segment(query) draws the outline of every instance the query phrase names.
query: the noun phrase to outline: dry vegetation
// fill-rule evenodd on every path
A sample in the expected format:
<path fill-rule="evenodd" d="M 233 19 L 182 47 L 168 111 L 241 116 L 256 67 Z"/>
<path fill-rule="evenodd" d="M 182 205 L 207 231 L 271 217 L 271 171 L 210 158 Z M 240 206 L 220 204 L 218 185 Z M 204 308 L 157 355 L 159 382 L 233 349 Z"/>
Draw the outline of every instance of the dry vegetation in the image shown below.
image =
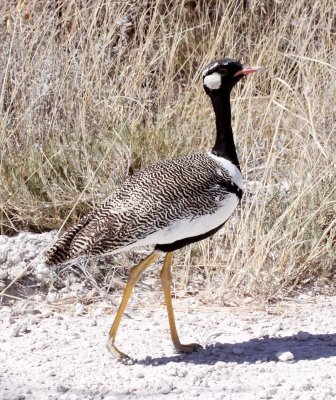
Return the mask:
<path fill-rule="evenodd" d="M 314 1 L 245 1 L 89 0 L 66 0 L 52 1 L 33 0 L 29 1 L 2 1 L 0 7 L 0 91 L 0 129 L 1 151 L 0 220 L 2 233 L 13 234 L 21 229 L 44 230 L 71 224 L 81 215 L 103 199 L 130 173 L 149 163 L 210 148 L 214 140 L 214 125 L 211 106 L 202 89 L 201 74 L 204 65 L 218 56 L 232 56 L 246 63 L 266 65 L 268 72 L 246 79 L 233 93 L 233 125 L 247 189 L 241 208 L 217 236 L 179 253 L 175 265 L 181 267 L 177 284 L 183 286 L 190 278 L 190 267 L 205 278 L 207 290 L 220 297 L 229 291 L 238 290 L 242 293 L 270 298 L 283 289 L 289 290 L 317 279 L 323 284 L 335 276 L 336 194 L 336 142 L 335 138 L 336 58 L 336 8 L 334 0 Z"/>

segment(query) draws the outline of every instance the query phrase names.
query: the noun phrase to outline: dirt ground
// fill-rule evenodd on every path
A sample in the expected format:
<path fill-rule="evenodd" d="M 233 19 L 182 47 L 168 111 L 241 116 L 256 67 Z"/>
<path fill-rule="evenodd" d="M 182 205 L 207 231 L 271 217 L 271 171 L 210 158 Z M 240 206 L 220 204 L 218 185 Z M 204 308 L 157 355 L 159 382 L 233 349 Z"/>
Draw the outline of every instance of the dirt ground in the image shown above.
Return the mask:
<path fill-rule="evenodd" d="M 271 306 L 245 305 L 237 307 L 204 307 L 194 298 L 174 301 L 177 324 L 182 342 L 198 342 L 204 347 L 200 351 L 187 355 L 176 355 L 171 344 L 166 313 L 162 300 L 146 305 L 133 302 L 123 320 L 117 338 L 118 347 L 131 356 L 132 360 L 125 365 L 113 359 L 106 347 L 106 337 L 116 309 L 103 300 L 87 306 L 80 303 L 58 306 L 50 300 L 44 303 L 30 303 L 13 306 L 2 306 L 0 313 L 1 324 L 0 337 L 0 398 L 4 400 L 35 399 L 62 399 L 66 400 L 85 399 L 102 399 L 106 400 L 130 398 L 143 399 L 248 399 L 319 400 L 336 398 L 336 321 L 335 317 L 336 297 L 302 295 L 294 299 L 281 302 Z"/>

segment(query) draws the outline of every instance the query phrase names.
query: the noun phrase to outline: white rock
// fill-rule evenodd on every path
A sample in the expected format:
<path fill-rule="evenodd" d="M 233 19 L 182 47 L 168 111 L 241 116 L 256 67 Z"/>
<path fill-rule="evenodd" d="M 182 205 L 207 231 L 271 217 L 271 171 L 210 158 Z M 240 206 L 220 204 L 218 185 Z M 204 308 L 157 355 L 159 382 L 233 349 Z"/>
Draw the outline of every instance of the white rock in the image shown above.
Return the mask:
<path fill-rule="evenodd" d="M 254 332 L 254 336 L 257 338 L 261 338 L 265 336 L 266 335 L 265 330 L 264 328 L 257 328 Z"/>
<path fill-rule="evenodd" d="M 270 328 L 268 332 L 269 336 L 274 336 L 282 329 L 281 324 L 276 324 Z"/>
<path fill-rule="evenodd" d="M 48 303 L 53 303 L 57 298 L 57 294 L 54 292 L 49 292 L 46 299 Z"/>
<path fill-rule="evenodd" d="M 243 324 L 240 328 L 241 331 L 245 331 L 250 329 L 250 326 L 247 324 Z"/>
<path fill-rule="evenodd" d="M 5 263 L 7 261 L 8 255 L 8 249 L 0 249 L 0 264 Z M 4 279 L 6 278 L 2 278 L 0 279 Z"/>
<path fill-rule="evenodd" d="M 15 324 L 12 328 L 9 335 L 11 337 L 18 337 L 20 332 L 20 326 L 17 324 Z"/>
<path fill-rule="evenodd" d="M 37 279 L 44 282 L 48 282 L 51 280 L 52 276 L 52 271 L 43 263 L 38 263 L 35 267 L 35 275 Z"/>
<path fill-rule="evenodd" d="M 42 311 L 42 316 L 43 318 L 47 318 L 51 316 L 52 316 L 53 313 L 52 312 L 50 309 L 45 309 L 47 310 Z"/>
<path fill-rule="evenodd" d="M 294 355 L 289 351 L 284 351 L 286 352 L 280 352 L 276 353 L 276 355 L 279 361 L 284 361 L 282 362 L 290 361 L 294 359 Z"/>
<path fill-rule="evenodd" d="M 215 368 L 218 370 L 220 370 L 224 368 L 226 368 L 226 363 L 222 361 L 217 361 L 215 364 Z"/>
<path fill-rule="evenodd" d="M 9 237 L 5 235 L 0 235 L 0 246 L 4 246 L 9 240 Z"/>
<path fill-rule="evenodd" d="M 27 321 L 23 321 L 23 322 L 19 324 L 19 331 L 22 333 L 26 333 L 28 330 L 28 323 Z"/>
<path fill-rule="evenodd" d="M 173 384 L 171 382 L 167 382 L 165 383 L 159 388 L 158 392 L 161 394 L 169 394 L 173 389 Z"/>
<path fill-rule="evenodd" d="M 22 261 L 18 263 L 11 268 L 10 267 L 9 273 L 9 277 L 10 279 L 14 279 L 20 276 L 20 278 L 24 277 L 26 274 L 26 266 L 27 266 L 25 262 Z"/>

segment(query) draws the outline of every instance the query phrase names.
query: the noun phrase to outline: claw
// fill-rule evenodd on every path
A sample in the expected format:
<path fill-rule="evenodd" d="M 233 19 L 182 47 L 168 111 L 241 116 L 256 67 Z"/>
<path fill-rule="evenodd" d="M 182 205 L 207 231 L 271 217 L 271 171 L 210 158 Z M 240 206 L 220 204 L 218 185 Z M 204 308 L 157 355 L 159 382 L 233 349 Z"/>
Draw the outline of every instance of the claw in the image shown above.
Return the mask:
<path fill-rule="evenodd" d="M 198 350 L 203 348 L 202 346 L 196 343 L 193 343 L 189 344 L 184 344 L 186 345 L 181 344 L 178 346 L 176 346 L 176 350 L 180 353 L 188 353 L 197 352 Z"/>
<path fill-rule="evenodd" d="M 109 340 L 108 340 L 106 344 L 107 349 L 109 350 L 113 357 L 123 362 L 127 361 L 131 359 L 128 355 L 122 352 Z"/>

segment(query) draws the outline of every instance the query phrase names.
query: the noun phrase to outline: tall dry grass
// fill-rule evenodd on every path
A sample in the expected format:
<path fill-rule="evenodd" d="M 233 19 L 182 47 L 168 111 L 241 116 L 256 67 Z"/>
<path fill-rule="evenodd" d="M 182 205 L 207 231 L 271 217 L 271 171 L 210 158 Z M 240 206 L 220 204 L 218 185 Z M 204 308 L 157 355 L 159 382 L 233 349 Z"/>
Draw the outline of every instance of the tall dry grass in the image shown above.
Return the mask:
<path fill-rule="evenodd" d="M 314 280 L 325 283 L 335 276 L 336 245 L 335 145 L 336 51 L 336 8 L 334 0 L 312 1 L 184 1 L 149 0 L 145 1 L 64 0 L 52 1 L 1 1 L 0 54 L 0 107 L 1 167 L 0 201 L 2 233 L 15 233 L 21 229 L 44 230 L 70 224 L 104 198 L 133 171 L 158 160 L 209 149 L 214 141 L 214 124 L 211 106 L 202 89 L 201 74 L 203 67 L 215 57 L 230 56 L 247 63 L 268 66 L 267 73 L 248 78 L 234 90 L 232 102 L 234 119 L 233 125 L 243 172 L 246 180 L 246 193 L 242 206 L 218 235 L 179 253 L 175 263 L 178 289 L 186 286 L 193 270 L 206 284 L 206 289 L 218 298 L 233 291 L 253 295 L 261 294 L 268 298 Z"/>

